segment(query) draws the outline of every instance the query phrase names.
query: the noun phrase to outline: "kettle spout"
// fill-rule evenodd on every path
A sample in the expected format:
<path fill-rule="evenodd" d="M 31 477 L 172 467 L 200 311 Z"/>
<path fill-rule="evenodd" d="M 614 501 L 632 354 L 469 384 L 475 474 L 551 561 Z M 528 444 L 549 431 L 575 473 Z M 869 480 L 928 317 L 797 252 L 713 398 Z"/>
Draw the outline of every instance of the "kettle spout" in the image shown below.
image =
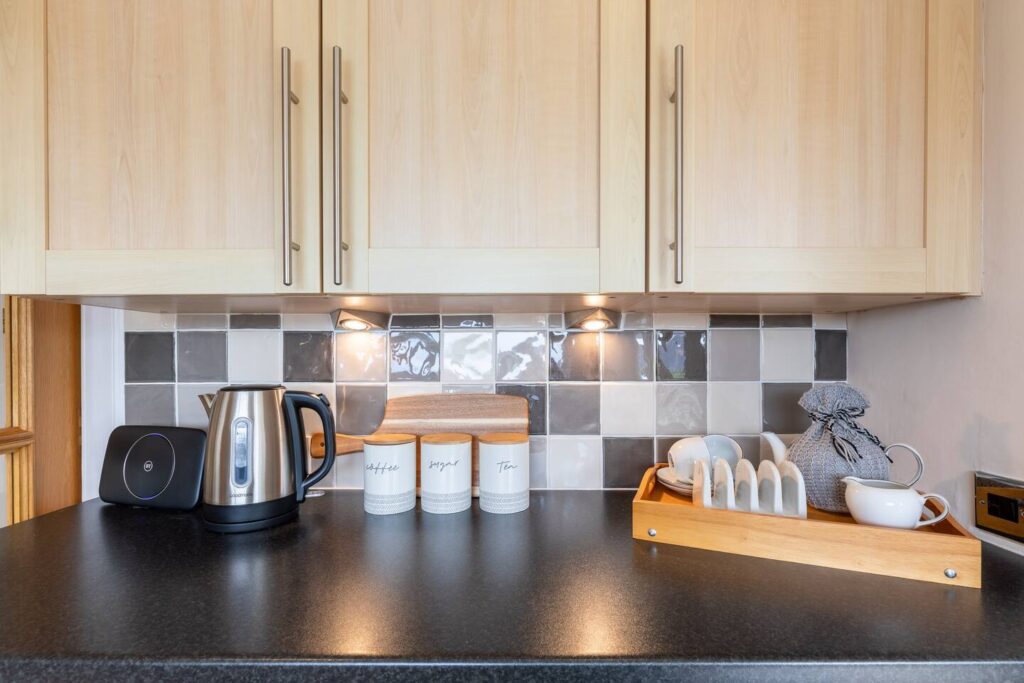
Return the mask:
<path fill-rule="evenodd" d="M 216 394 L 208 393 L 206 394 L 199 394 L 198 398 L 202 404 L 207 414 L 208 418 L 212 416 L 212 412 L 214 401 L 216 397 Z"/>

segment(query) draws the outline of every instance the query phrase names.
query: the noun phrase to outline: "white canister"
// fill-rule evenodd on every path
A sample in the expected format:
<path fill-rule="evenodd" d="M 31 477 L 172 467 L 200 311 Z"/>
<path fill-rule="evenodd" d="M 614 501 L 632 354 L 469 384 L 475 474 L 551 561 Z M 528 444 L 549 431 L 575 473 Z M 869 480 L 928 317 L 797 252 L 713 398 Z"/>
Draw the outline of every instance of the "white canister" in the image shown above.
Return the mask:
<path fill-rule="evenodd" d="M 471 490 L 472 470 L 472 438 L 469 434 L 453 433 L 442 433 L 422 436 L 420 440 L 420 493 L 422 509 L 426 512 L 440 514 L 460 512 L 470 508 L 472 500 Z"/>
<path fill-rule="evenodd" d="M 378 515 L 396 514 L 414 509 L 416 500 L 416 436 L 408 434 L 376 434 L 364 438 L 364 510 L 368 513 Z"/>
<path fill-rule="evenodd" d="M 515 433 L 490 433 L 479 436 L 479 473 L 480 507 L 483 511 L 494 513 L 514 513 L 526 510 L 529 506 L 529 443 L 527 434 Z"/>

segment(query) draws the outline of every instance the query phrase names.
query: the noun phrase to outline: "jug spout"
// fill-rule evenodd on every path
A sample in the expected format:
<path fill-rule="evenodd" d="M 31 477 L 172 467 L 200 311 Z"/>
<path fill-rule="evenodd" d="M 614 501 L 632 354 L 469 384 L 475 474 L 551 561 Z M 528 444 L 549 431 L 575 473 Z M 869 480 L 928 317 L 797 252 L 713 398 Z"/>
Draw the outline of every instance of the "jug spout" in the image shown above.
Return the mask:
<path fill-rule="evenodd" d="M 202 404 L 207 414 L 208 418 L 212 416 L 212 412 L 214 401 L 216 397 L 216 394 L 208 393 L 206 394 L 199 394 L 198 398 Z"/>
<path fill-rule="evenodd" d="M 852 476 L 846 476 L 841 479 L 842 482 L 848 484 L 861 484 L 864 480 L 858 477 Z"/>
<path fill-rule="evenodd" d="M 788 450 L 784 443 L 775 433 L 769 432 L 763 432 L 761 435 L 770 446 L 774 463 L 778 465 L 787 459 L 788 455 Z"/>

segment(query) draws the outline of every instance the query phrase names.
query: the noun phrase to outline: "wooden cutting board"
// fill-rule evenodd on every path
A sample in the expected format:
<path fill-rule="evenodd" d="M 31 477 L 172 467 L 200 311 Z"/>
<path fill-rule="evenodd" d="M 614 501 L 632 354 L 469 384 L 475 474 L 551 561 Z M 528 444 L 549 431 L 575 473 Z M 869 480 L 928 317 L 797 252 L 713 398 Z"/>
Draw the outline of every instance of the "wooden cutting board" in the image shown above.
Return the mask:
<path fill-rule="evenodd" d="M 375 433 L 403 433 L 421 436 L 434 433 L 451 432 L 466 433 L 475 436 L 491 432 L 529 433 L 528 404 L 524 397 L 488 394 L 429 394 L 389 399 L 386 404 L 384 418 Z M 336 452 L 339 456 L 363 451 L 363 435 L 335 434 Z M 325 442 L 323 433 L 315 433 L 311 439 L 311 455 L 315 458 L 323 458 Z M 478 444 L 473 440 L 473 486 L 478 484 Z"/>

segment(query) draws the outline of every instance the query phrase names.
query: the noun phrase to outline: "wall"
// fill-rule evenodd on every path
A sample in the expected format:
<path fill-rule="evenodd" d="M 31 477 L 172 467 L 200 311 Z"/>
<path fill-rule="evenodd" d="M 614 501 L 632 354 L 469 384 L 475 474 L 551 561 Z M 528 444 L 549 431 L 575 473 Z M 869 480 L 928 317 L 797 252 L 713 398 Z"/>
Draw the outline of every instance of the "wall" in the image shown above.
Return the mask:
<path fill-rule="evenodd" d="M 392 316 L 391 330 L 334 333 L 328 315 L 164 315 L 94 309 L 84 312 L 83 344 L 93 357 L 83 390 L 87 409 L 86 424 L 83 487 L 98 474 L 104 435 L 121 422 L 206 427 L 206 417 L 196 396 L 228 383 L 283 382 L 289 387 L 325 393 L 336 407 L 339 431 L 357 434 L 371 433 L 380 421 L 387 397 L 454 391 L 494 392 L 526 396 L 531 409 L 532 485 L 537 488 L 634 488 L 643 472 L 675 439 L 688 434 L 723 433 L 736 436 L 749 458 L 759 461 L 762 429 L 788 434 L 804 430 L 808 420 L 795 402 L 814 381 L 842 381 L 846 374 L 846 316 L 723 316 L 700 314 L 626 314 L 623 331 L 601 333 L 565 332 L 561 315 L 531 314 L 460 316 Z M 362 486 L 361 455 L 341 458 L 327 484 L 342 487 Z"/>
<path fill-rule="evenodd" d="M 1024 3 L 1019 0 L 985 0 L 984 221 L 984 295 L 980 298 L 943 301 L 871 311 L 849 316 L 850 333 L 857 341 L 850 354 L 850 382 L 865 389 L 874 404 L 866 421 L 885 441 L 906 440 L 918 446 L 928 462 L 922 486 L 951 498 L 958 519 L 973 522 L 973 471 L 978 469 L 1024 479 L 1024 354 L 1020 351 L 1024 332 L 1024 166 L 1024 40 Z M 1021 552 L 1024 546 L 982 532 L 984 538 Z"/>

